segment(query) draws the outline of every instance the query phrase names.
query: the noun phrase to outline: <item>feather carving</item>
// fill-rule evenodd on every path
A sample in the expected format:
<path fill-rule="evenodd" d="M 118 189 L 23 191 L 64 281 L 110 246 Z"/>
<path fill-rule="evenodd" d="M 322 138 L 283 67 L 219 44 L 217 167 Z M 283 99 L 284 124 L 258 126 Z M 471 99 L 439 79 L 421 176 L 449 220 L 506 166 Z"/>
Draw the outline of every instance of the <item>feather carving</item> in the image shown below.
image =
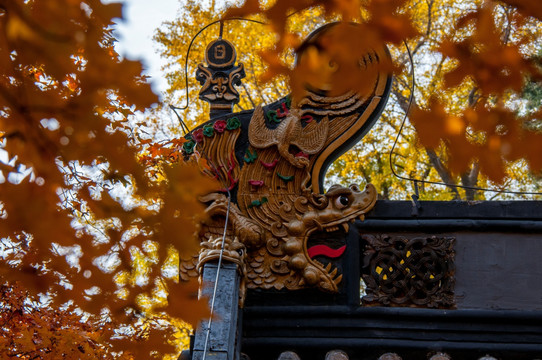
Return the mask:
<path fill-rule="evenodd" d="M 281 156 L 293 165 L 299 168 L 306 167 L 309 163 L 308 159 L 303 156 L 296 156 L 290 152 L 290 145 L 294 145 L 305 154 L 316 154 L 324 147 L 329 131 L 329 120 L 327 116 L 319 122 L 313 121 L 303 127 L 301 121 L 302 114 L 300 110 L 296 109 L 291 110 L 286 118 L 282 120 L 278 126 L 274 129 L 269 129 L 266 124 L 263 109 L 259 105 L 255 110 L 249 125 L 249 140 L 251 145 L 255 148 L 261 149 L 276 145 Z"/>

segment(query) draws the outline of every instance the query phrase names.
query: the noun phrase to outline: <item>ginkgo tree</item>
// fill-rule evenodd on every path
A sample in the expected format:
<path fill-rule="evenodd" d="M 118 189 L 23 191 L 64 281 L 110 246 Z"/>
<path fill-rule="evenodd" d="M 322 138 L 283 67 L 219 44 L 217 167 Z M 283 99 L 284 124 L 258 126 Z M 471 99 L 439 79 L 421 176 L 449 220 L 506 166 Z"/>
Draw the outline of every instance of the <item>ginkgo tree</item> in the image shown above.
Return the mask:
<path fill-rule="evenodd" d="M 331 1 L 321 2 L 267 2 L 249 1 L 241 8 L 229 9 L 224 18 L 224 36 L 233 41 L 239 52 L 239 62 L 244 63 L 248 75 L 242 84 L 240 105 L 236 110 L 251 108 L 261 103 L 267 103 L 294 90 L 304 92 L 303 81 L 316 78 L 312 75 L 324 73 L 316 64 L 329 64 L 328 57 L 342 48 L 367 47 L 375 38 L 386 40 L 395 61 L 395 80 L 392 88 L 391 99 L 380 120 L 358 146 L 342 157 L 331 168 L 328 175 L 329 182 L 350 183 L 364 181 L 373 183 L 379 190 L 381 198 L 401 199 L 415 192 L 414 181 L 402 181 L 393 176 L 392 170 L 400 176 L 416 180 L 424 199 L 485 199 L 486 193 L 470 189 L 461 190 L 456 185 L 532 192 L 539 189 L 535 176 L 528 168 L 524 159 L 506 159 L 501 168 L 507 176 L 496 176 L 492 168 L 481 171 L 484 160 L 478 160 L 475 151 L 462 169 L 455 168 L 447 140 L 436 140 L 438 147 L 427 146 L 408 121 L 404 127 L 400 125 L 409 107 L 430 108 L 431 98 L 438 98 L 449 115 L 457 114 L 467 109 L 478 111 L 483 105 L 477 84 L 468 77 L 456 86 L 445 88 L 447 75 L 457 64 L 457 60 L 448 57 L 440 51 L 441 43 L 468 36 L 472 29 L 458 26 L 467 14 L 471 16 L 479 11 L 491 11 L 497 29 L 502 29 L 502 41 L 506 43 L 518 42 L 525 33 L 530 35 L 522 46 L 522 53 L 529 63 L 540 47 L 541 21 L 532 17 L 523 17 L 524 21 L 515 21 L 520 14 L 518 9 L 504 2 L 440 0 L 414 0 L 410 1 L 392 1 L 352 2 L 350 8 Z M 162 55 L 170 60 L 165 69 L 170 86 L 167 101 L 174 104 L 185 104 L 185 83 L 187 79 L 190 104 L 184 111 L 183 119 L 199 123 L 206 120 L 207 111 L 204 104 L 196 101 L 199 86 L 193 77 L 197 63 L 202 60 L 205 44 L 218 36 L 219 25 L 215 23 L 225 10 L 214 3 L 183 1 L 182 12 L 187 15 L 168 23 L 156 33 L 155 40 L 161 45 Z M 323 49 L 311 63 L 317 68 L 308 70 L 299 65 L 292 71 L 293 58 L 292 52 L 306 35 L 326 22 L 340 20 L 342 11 L 352 11 L 347 17 L 363 23 L 359 36 L 350 34 L 338 37 L 338 45 L 331 49 Z M 363 84 L 363 79 L 344 75 L 356 72 L 346 65 L 346 71 L 333 75 L 339 91 L 353 84 L 341 84 L 346 79 Z M 508 92 L 501 103 L 512 113 L 516 113 L 522 97 Z M 413 62 L 416 85 L 414 101 L 410 103 L 412 88 L 411 61 Z M 443 191 L 443 187 L 424 183 L 424 181 L 447 183 L 449 192 Z M 237 18 L 253 13 L 254 24 Z M 390 161 L 390 153 L 400 129 L 401 133 Z M 473 139 L 471 127 L 467 126 L 466 138 Z M 431 133 L 432 123 L 428 123 L 421 128 Z M 261 31 L 263 24 L 270 24 L 271 31 Z M 508 198 L 498 193 L 487 198 Z M 415 120 L 419 112 L 413 112 L 413 124 L 420 126 Z M 199 29 L 214 22 L 200 34 Z M 189 54 L 186 48 L 194 41 Z M 498 153 L 495 158 L 502 158 Z"/>

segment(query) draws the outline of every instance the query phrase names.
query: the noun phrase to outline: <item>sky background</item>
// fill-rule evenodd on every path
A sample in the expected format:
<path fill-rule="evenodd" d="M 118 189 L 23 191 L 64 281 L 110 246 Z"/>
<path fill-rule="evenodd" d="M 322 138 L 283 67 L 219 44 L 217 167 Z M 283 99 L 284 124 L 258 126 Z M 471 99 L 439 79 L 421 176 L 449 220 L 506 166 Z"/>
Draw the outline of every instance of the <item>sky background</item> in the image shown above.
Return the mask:
<path fill-rule="evenodd" d="M 159 58 L 157 45 L 153 43 L 152 39 L 155 29 L 159 27 L 164 21 L 171 21 L 177 17 L 180 6 L 180 0 L 123 0 L 124 5 L 123 12 L 125 21 L 118 23 L 115 34 L 119 41 L 116 46 L 117 52 L 128 59 L 135 60 L 142 60 L 145 70 L 144 74 L 151 76 L 151 83 L 154 91 L 159 94 L 167 88 L 167 83 L 160 69 L 161 65 L 165 62 Z M 114 2 L 112 0 L 103 2 Z"/>

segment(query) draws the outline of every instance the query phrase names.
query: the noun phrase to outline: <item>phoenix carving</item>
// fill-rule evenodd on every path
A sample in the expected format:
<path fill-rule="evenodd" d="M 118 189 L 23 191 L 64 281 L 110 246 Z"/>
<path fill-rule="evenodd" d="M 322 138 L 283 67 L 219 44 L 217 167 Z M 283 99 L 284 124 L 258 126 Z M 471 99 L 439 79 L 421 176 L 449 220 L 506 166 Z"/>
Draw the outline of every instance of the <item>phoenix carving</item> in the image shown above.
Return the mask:
<path fill-rule="evenodd" d="M 308 156 L 318 153 L 323 147 L 328 134 L 329 126 L 328 116 L 319 122 L 310 121 L 304 128 L 302 125 L 302 112 L 297 109 L 291 110 L 284 120 L 283 119 L 275 129 L 269 129 L 265 122 L 265 118 L 262 107 L 258 106 L 255 110 L 249 125 L 249 139 L 250 143 L 254 148 L 263 149 L 276 145 L 281 156 L 291 164 L 297 167 L 302 168 L 309 165 Z M 299 151 L 291 152 L 292 145 Z"/>

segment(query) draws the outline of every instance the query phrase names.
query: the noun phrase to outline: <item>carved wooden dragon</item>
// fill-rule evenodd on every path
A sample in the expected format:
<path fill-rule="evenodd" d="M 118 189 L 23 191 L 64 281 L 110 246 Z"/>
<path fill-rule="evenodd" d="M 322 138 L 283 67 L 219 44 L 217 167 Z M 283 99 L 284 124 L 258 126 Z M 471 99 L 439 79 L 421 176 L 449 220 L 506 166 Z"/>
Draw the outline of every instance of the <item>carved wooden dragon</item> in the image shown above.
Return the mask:
<path fill-rule="evenodd" d="M 377 196 L 375 188 L 370 183 L 363 191 L 354 185 L 347 187 L 335 185 L 322 195 L 323 176 L 328 165 L 361 138 L 376 120 L 386 102 L 391 80 L 389 74 L 377 74 L 374 78 L 373 93 L 365 97 L 353 92 L 337 97 L 330 97 L 312 92 L 291 110 L 288 96 L 268 106 L 258 107 L 253 110 L 214 118 L 192 132 L 184 146 L 186 158 L 205 157 L 210 165 L 209 174 L 223 180 L 224 188 L 200 198 L 207 206 L 208 220 L 202 224 L 201 238 L 203 242 L 222 236 L 227 212 L 228 213 L 227 238 L 236 238 L 247 247 L 247 287 L 255 288 L 297 289 L 307 287 L 316 287 L 327 291 L 336 292 L 343 275 L 330 264 L 325 265 L 314 258 L 323 256 L 339 257 L 345 249 L 334 249 L 324 243 L 308 247 L 311 236 L 316 233 L 348 230 L 348 222 L 361 218 L 374 206 Z M 384 47 L 367 54 L 362 62 L 369 68 L 389 53 Z M 181 261 L 181 278 L 196 276 L 196 259 Z M 308 39 L 306 43 L 317 40 L 318 33 Z M 228 211 L 228 192 L 231 196 L 231 203 Z"/>

